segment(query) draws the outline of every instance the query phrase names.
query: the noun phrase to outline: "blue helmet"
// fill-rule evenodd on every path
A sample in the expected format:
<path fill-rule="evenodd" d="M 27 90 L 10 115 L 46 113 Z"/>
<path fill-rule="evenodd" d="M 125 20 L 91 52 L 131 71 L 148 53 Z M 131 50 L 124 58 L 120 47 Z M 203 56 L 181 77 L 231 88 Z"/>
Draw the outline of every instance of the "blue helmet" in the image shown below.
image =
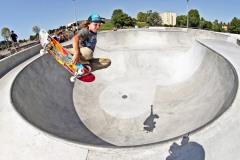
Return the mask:
<path fill-rule="evenodd" d="M 106 22 L 102 20 L 106 18 L 104 18 L 99 16 L 99 14 L 92 14 L 88 19 L 89 22 L 99 22 L 104 23 Z"/>

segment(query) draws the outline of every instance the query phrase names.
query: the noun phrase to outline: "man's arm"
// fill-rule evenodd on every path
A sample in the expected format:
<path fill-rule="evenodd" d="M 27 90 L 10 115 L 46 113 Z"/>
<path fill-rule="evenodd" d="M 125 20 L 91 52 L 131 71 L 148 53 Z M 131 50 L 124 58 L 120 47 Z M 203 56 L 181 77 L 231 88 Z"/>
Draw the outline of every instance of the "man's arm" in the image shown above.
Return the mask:
<path fill-rule="evenodd" d="M 73 63 L 73 64 L 77 65 L 78 61 L 79 62 L 81 54 L 80 51 L 79 45 L 79 41 L 83 40 L 82 39 L 82 38 L 80 34 L 76 34 L 72 39 L 73 43 L 72 41 L 74 53 L 72 54 L 74 54 L 72 59 Z"/>

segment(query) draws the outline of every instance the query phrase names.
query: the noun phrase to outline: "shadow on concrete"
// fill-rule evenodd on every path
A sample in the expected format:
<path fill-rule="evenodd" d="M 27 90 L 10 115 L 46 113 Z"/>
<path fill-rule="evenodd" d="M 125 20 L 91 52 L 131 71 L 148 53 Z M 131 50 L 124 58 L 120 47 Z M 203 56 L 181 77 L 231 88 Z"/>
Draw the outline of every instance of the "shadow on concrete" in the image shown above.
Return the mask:
<path fill-rule="evenodd" d="M 180 145 L 175 142 L 170 146 L 169 153 L 170 155 L 165 159 L 168 160 L 204 160 L 205 158 L 205 152 L 202 146 L 196 142 L 189 142 L 189 135 L 185 135 L 187 136 L 184 136 L 181 142 L 181 145 Z"/>
<path fill-rule="evenodd" d="M 156 114 L 153 114 L 153 105 L 151 105 L 151 113 L 150 114 L 144 122 L 143 125 L 144 123 L 144 130 L 142 130 L 148 132 L 146 133 L 153 132 L 153 130 L 156 126 L 156 122 L 154 120 L 159 118 L 160 117 Z"/>

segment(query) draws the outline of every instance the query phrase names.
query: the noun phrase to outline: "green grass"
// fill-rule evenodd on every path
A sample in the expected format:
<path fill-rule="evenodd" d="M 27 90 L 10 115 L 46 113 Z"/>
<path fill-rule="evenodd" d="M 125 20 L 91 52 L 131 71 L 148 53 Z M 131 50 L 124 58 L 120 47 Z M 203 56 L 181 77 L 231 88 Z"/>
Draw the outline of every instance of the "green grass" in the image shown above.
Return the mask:
<path fill-rule="evenodd" d="M 109 30 L 113 30 L 114 26 L 112 23 L 105 23 L 107 24 L 102 24 L 100 30 L 101 31 Z M 145 22 L 137 22 L 137 24 L 136 25 L 140 27 L 138 28 L 144 28 L 148 27 L 147 23 Z M 129 29 L 134 28 L 134 27 L 127 26 L 126 28 Z"/>
<path fill-rule="evenodd" d="M 112 23 L 108 23 L 106 24 L 102 24 L 101 29 L 100 27 L 100 31 L 109 30 L 113 30 L 114 26 Z"/>

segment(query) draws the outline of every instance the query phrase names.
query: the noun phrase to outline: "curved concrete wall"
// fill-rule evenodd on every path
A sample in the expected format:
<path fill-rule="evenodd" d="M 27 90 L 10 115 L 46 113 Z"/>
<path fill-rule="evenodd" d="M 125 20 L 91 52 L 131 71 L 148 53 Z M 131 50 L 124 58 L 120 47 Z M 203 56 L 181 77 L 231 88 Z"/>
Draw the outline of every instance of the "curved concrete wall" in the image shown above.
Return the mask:
<path fill-rule="evenodd" d="M 175 28 L 175 30 L 170 31 L 166 28 L 162 29 L 155 28 L 157 29 L 141 30 L 123 30 L 115 32 L 114 31 L 110 32 L 102 32 L 98 37 L 98 47 L 106 50 L 113 47 L 116 48 L 117 46 L 140 49 L 142 48 L 146 49 L 152 49 L 166 47 L 171 47 L 188 45 L 192 45 L 196 38 L 201 39 L 201 38 L 206 39 L 228 40 L 232 36 L 220 33 L 201 30 L 196 30 L 190 29 L 186 31 L 181 29 Z"/>
<path fill-rule="evenodd" d="M 40 49 L 42 48 L 40 44 L 36 45 L 27 49 L 21 51 L 5 58 L 1 60 L 0 61 L 0 78 L 2 77 L 8 72 L 15 67 L 23 62 L 39 53 Z"/>
<path fill-rule="evenodd" d="M 217 117 L 231 105 L 237 92 L 238 80 L 236 73 L 229 63 L 223 58 L 213 51 L 197 43 L 186 52 L 171 52 L 163 53 L 163 51 L 146 52 L 142 51 L 133 52 L 119 51 L 114 53 L 111 58 L 112 62 L 112 66 L 103 74 L 97 74 L 98 81 L 91 84 L 79 84 L 74 87 L 73 98 L 75 107 L 79 116 L 87 127 L 99 137 L 104 140 L 118 146 L 125 146 L 140 145 L 165 141 L 192 131 L 202 127 Z M 154 114 L 158 115 L 159 119 L 154 120 L 156 123 L 151 134 L 144 132 L 144 123 L 149 117 L 154 118 Z M 153 115 L 151 115 L 151 110 L 150 105 L 153 105 Z M 121 98 L 125 95 L 127 99 Z"/>
<path fill-rule="evenodd" d="M 96 56 L 101 57 L 108 57 L 112 60 L 112 64 L 108 69 L 96 72 L 94 72 L 97 78 L 93 83 L 80 83 L 78 80 L 74 85 L 69 82 L 70 74 L 61 67 L 50 55 L 46 55 L 33 62 L 20 72 L 13 83 L 11 95 L 13 104 L 22 116 L 34 125 L 43 130 L 58 137 L 86 144 L 112 146 L 133 146 L 159 142 L 167 140 L 197 129 L 205 125 L 217 117 L 230 106 L 235 96 L 238 83 L 237 75 L 231 65 L 225 59 L 209 48 L 194 41 L 195 38 L 203 38 L 202 34 L 191 32 L 161 32 L 154 30 L 148 30 L 146 31 L 130 31 L 104 32 L 99 34 L 98 45 L 96 49 Z M 154 105 L 153 113 L 159 115 L 159 120 L 156 124 L 156 128 L 150 135 L 142 131 L 144 122 L 151 112 L 150 105 Z M 206 34 L 205 37 L 227 40 L 229 36 L 214 34 Z M 121 97 L 125 95 L 128 97 L 125 101 Z"/>
<path fill-rule="evenodd" d="M 40 129 L 47 132 L 57 136 L 63 138 L 74 141 L 78 141 L 83 143 L 87 143 L 97 145 L 110 145 L 97 137 L 85 127 L 81 120 L 76 113 L 73 103 L 72 98 L 73 83 L 69 81 L 70 74 L 56 62 L 54 58 L 49 54 L 47 54 L 28 65 L 25 69 L 20 72 L 16 78 L 12 86 L 12 90 L 11 95 L 13 104 L 19 112 L 27 120 Z"/>

